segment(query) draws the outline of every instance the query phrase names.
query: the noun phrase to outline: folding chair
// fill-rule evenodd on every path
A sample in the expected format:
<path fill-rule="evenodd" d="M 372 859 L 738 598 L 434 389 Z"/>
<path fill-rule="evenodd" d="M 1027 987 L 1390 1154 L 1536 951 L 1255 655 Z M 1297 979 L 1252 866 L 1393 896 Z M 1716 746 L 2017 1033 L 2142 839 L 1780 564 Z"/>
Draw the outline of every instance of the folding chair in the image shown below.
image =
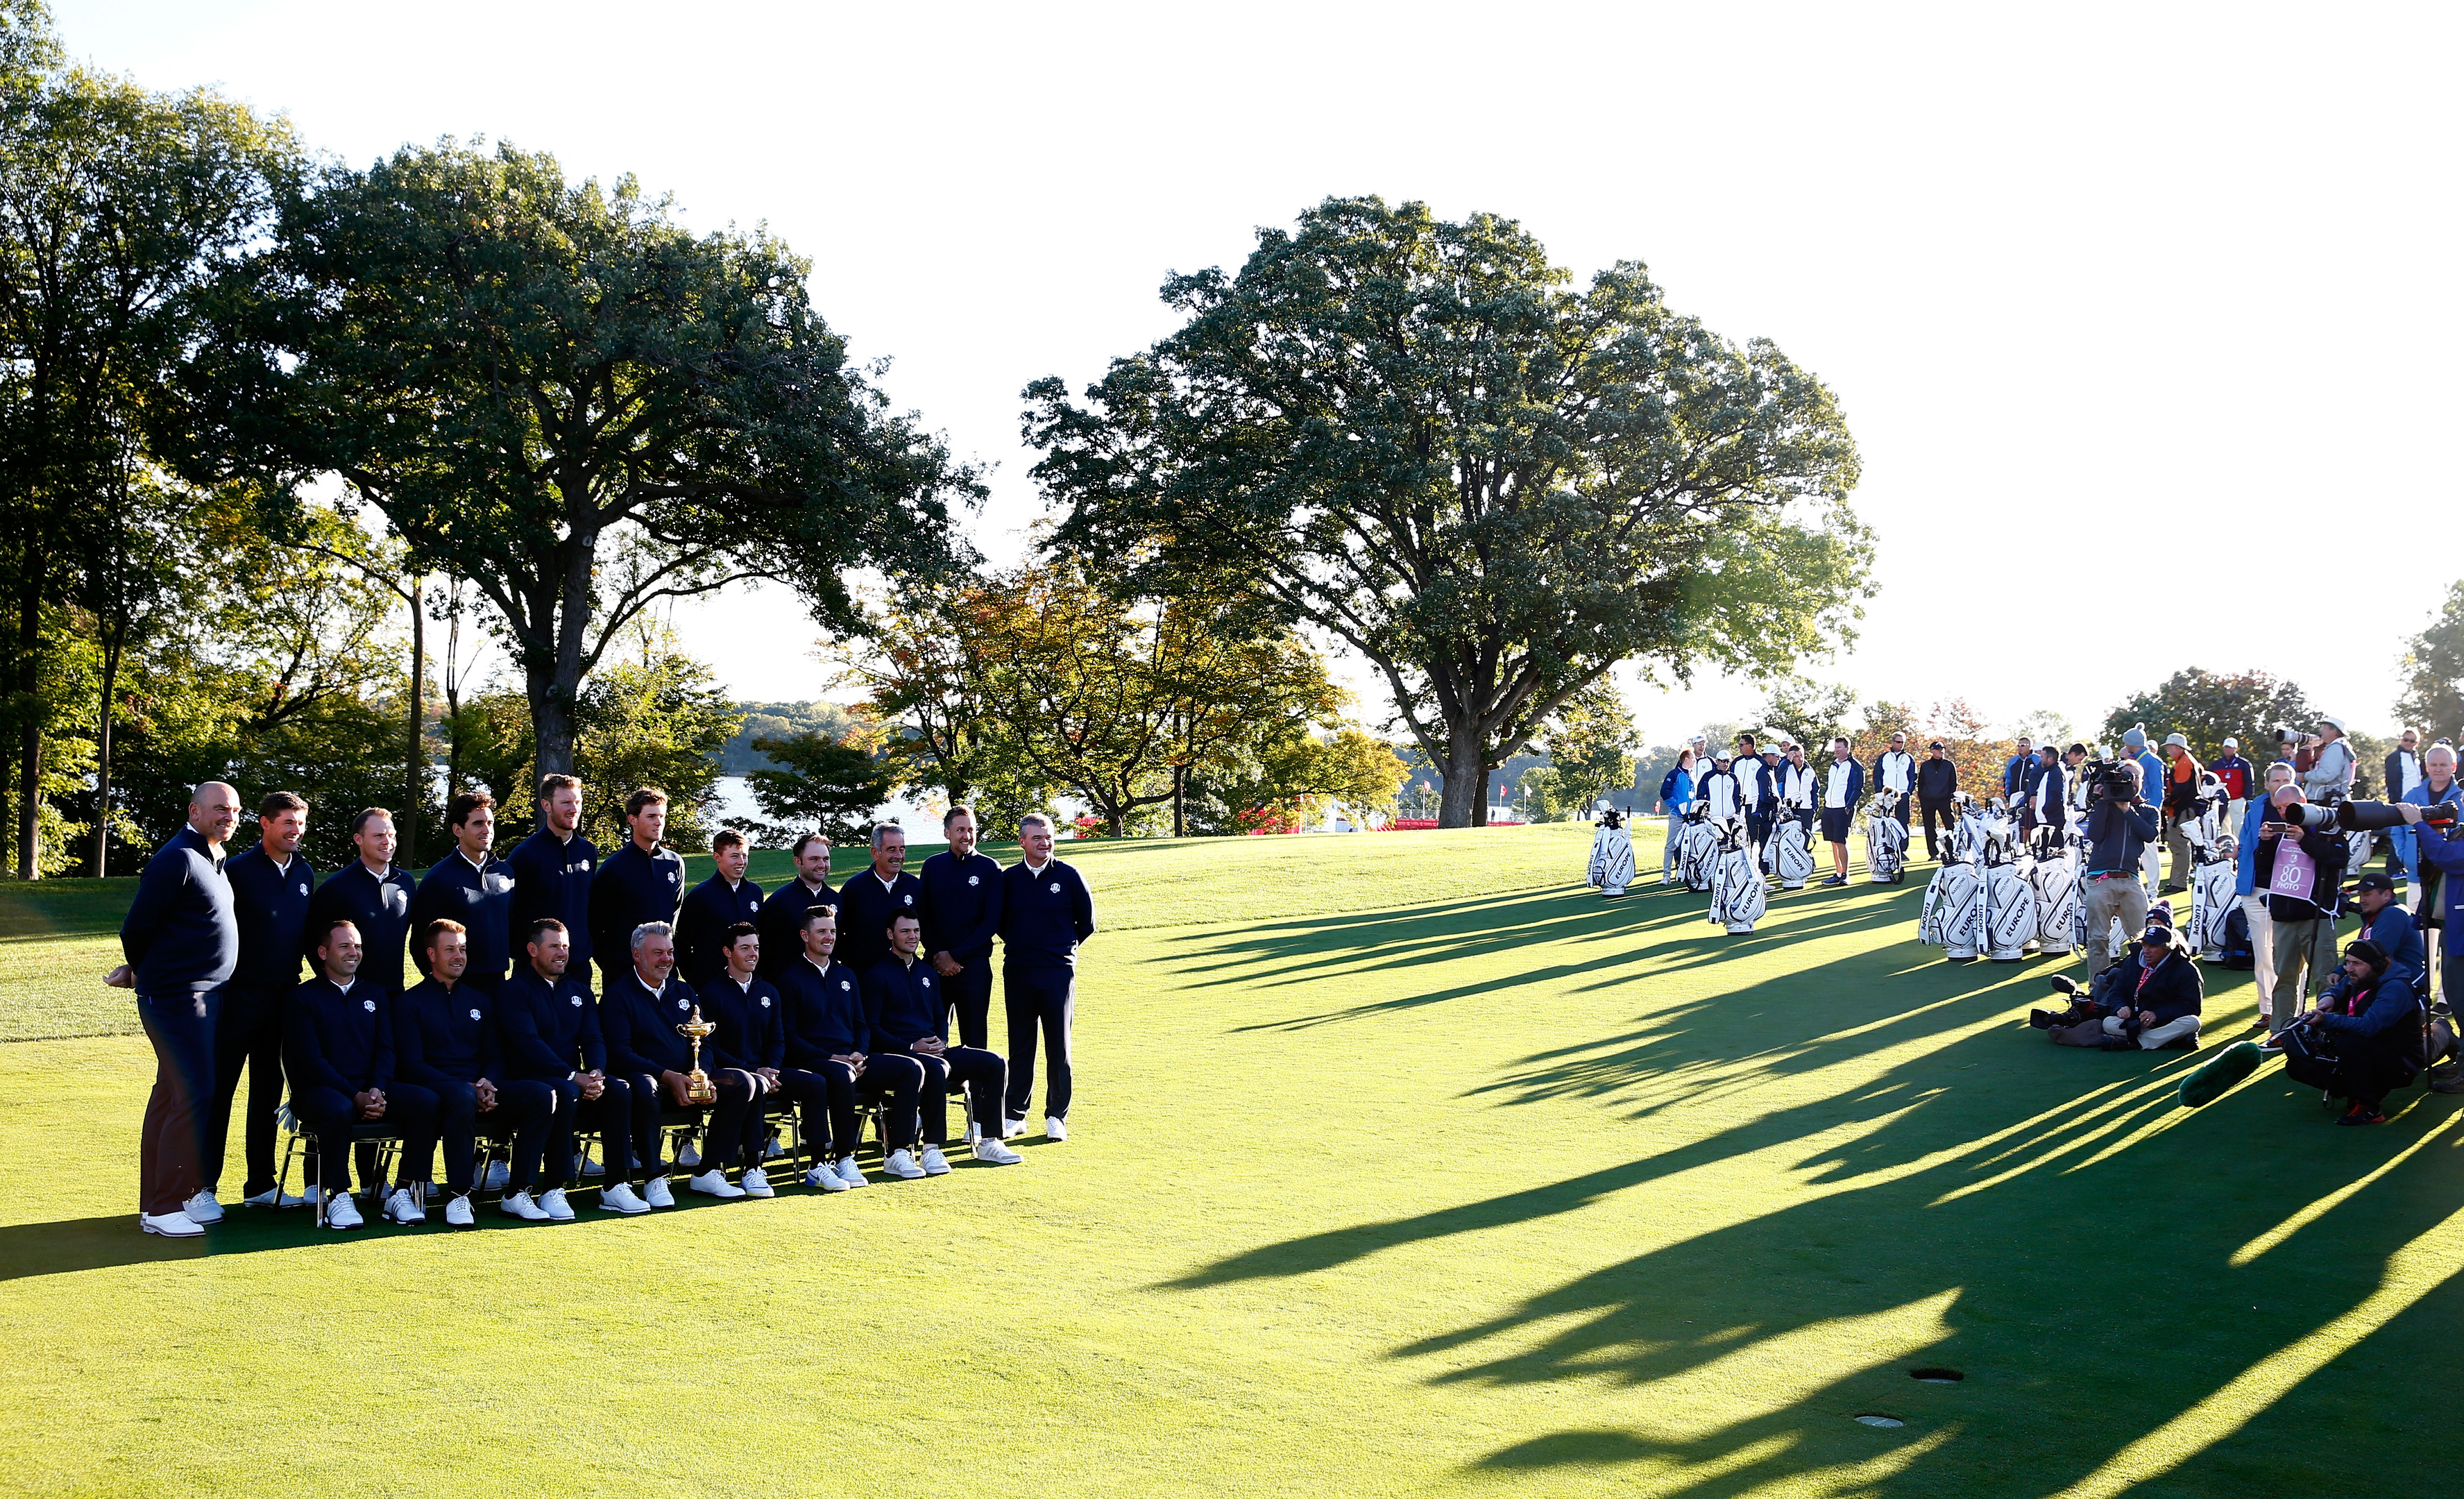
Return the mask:
<path fill-rule="evenodd" d="M 402 1135 L 390 1124 L 381 1119 L 358 1121 L 352 1125 L 354 1166 L 365 1180 L 371 1217 L 379 1212 L 403 1146 Z M 283 1201 L 295 1160 L 299 1162 L 304 1188 L 309 1164 L 320 1156 L 319 1135 L 312 1126 L 293 1113 L 287 1101 L 277 1110 L 277 1121 L 285 1135 L 285 1147 L 275 1184 L 277 1204 Z M 322 1224 L 330 1184 L 319 1179 L 318 1219 Z"/>

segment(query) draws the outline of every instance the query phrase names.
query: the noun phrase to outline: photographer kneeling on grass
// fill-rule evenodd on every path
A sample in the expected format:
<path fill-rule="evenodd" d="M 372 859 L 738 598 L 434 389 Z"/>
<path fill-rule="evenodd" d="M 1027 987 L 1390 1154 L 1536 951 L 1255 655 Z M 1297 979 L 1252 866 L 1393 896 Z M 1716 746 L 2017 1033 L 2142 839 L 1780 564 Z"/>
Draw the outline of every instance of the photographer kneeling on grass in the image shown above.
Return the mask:
<path fill-rule="evenodd" d="M 2374 942 L 2364 938 L 2348 945 L 2341 972 L 2321 996 L 2316 1005 L 2265 1044 L 2282 1049 L 2288 1076 L 2351 1101 L 2337 1124 L 2355 1126 L 2386 1122 L 2381 1107 L 2387 1092 L 2410 1083 L 2421 1065 L 2423 1006 L 2412 985 L 2390 968 L 2389 954 Z"/>
<path fill-rule="evenodd" d="M 2066 1012 L 2031 1011 L 2031 1025 L 2047 1030 L 2054 1045 L 2097 1047 L 2107 1050 L 2176 1048 L 2195 1049 L 2202 1022 L 2203 980 L 2196 964 L 2180 948 L 2178 936 L 2168 925 L 2149 925 L 2142 936 L 2136 959 L 2118 963 L 2097 975 L 2086 993 L 2065 976 L 2053 979 L 2055 988 L 2074 999 Z"/>
<path fill-rule="evenodd" d="M 2158 810 L 2145 803 L 2141 775 L 2134 764 L 2097 762 L 2083 768 L 2089 780 L 2090 807 L 2085 826 L 2091 850 L 2082 875 L 2088 965 L 2092 977 L 2127 955 L 2110 950 L 2110 925 L 2118 916 L 2127 931 L 2138 931 L 2147 923 L 2147 893 L 2137 877 L 2144 851 L 2160 836 Z"/>

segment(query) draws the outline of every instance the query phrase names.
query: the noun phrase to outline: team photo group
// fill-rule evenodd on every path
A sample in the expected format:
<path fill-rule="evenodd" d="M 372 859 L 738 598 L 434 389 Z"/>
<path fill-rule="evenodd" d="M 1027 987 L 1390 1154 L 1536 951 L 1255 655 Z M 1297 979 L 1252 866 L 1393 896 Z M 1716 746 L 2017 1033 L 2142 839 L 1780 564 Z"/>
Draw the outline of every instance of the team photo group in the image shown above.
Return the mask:
<path fill-rule="evenodd" d="M 1019 819 L 1020 861 L 1006 869 L 980 851 L 974 810 L 953 805 L 941 819 L 946 848 L 909 872 L 905 830 L 887 821 L 871 827 L 869 866 L 831 887 L 831 844 L 816 833 L 793 844 L 794 876 L 767 893 L 746 877 L 751 847 L 733 829 L 710 840 L 716 873 L 688 888 L 683 858 L 664 842 L 669 796 L 637 788 L 624 802 L 626 843 L 604 855 L 581 830 L 583 783 L 553 773 L 538 783 L 539 830 L 498 858 L 495 800 L 476 791 L 452 797 L 445 816 L 455 848 L 421 876 L 395 865 L 395 819 L 381 806 L 348 813 L 353 863 L 320 874 L 299 849 L 315 808 L 289 790 L 257 801 L 253 847 L 231 848 L 247 808 L 229 783 L 197 785 L 184 826 L 147 862 L 120 936 L 126 961 L 105 982 L 131 989 L 158 1068 L 142 1132 L 140 1227 L 147 1234 L 195 1238 L 225 1218 L 222 1171 L 239 1106 L 246 1207 L 307 1207 L 329 1229 L 387 1223 L 473 1227 L 482 1197 L 517 1221 L 572 1221 L 587 1185 L 599 1211 L 632 1216 L 677 1205 L 671 1179 L 709 1200 L 769 1199 L 782 1159 L 803 1186 L 836 1194 L 869 1184 L 856 1155 L 867 1123 L 878 1130 L 881 1176 L 912 1180 L 949 1173 L 949 1102 L 962 1099 L 964 1152 L 985 1166 L 1023 1162 L 1008 1141 L 1027 1133 L 1039 1047 L 1045 1062 L 1044 1137 L 1067 1139 L 1077 949 L 1096 929 L 1091 894 L 1079 871 L 1053 856 L 1054 827 L 1042 813 Z M 997 1051 L 990 1024 L 997 979 L 1006 1026 Z M 356 1168 L 366 1215 L 348 1190 Z"/>

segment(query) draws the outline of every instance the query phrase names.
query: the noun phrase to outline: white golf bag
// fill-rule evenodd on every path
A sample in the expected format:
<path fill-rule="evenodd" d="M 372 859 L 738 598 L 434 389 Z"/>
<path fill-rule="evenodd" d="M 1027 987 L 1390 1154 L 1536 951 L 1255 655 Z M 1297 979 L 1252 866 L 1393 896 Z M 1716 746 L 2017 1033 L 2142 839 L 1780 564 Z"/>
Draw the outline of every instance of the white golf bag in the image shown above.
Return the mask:
<path fill-rule="evenodd" d="M 1709 891 L 1719 852 L 1719 832 L 1708 821 L 1705 805 L 1699 801 L 1688 808 L 1680 825 L 1677 856 L 1679 872 L 1689 891 L 1700 893 Z"/>
<path fill-rule="evenodd" d="M 2212 962 L 2224 948 L 2226 918 L 2237 903 L 2238 872 L 2233 840 L 2222 827 L 2230 800 L 2219 777 L 2204 771 L 2199 778 L 2195 816 L 2182 823 L 2182 830 L 2191 846 L 2195 862 L 2190 878 L 2193 906 L 2185 935 L 2190 955 Z"/>
<path fill-rule="evenodd" d="M 2081 905 L 2078 862 L 2066 839 L 2057 837 L 2049 827 L 2039 827 L 2033 838 L 2032 856 L 2026 867 L 2029 883 L 2035 898 L 2039 952 L 2049 955 L 2067 955 L 2080 939 Z"/>
<path fill-rule="evenodd" d="M 1866 849 L 1870 882 L 1875 883 L 1899 883 L 1903 879 L 1907 828 L 1898 821 L 1897 812 L 1903 798 L 1900 793 L 1884 789 L 1875 792 L 1869 802 L 1866 822 Z"/>
<path fill-rule="evenodd" d="M 1986 831 L 1972 797 L 1961 792 L 1954 800 L 1952 824 L 1946 859 L 1928 883 L 1920 916 L 1920 942 L 1945 947 L 1947 959 L 1956 962 L 1973 961 L 1987 945 L 1986 880 L 1981 869 Z"/>
<path fill-rule="evenodd" d="M 1756 868 L 1750 843 L 1742 820 L 1725 820 L 1715 826 L 1718 851 L 1712 880 L 1708 919 L 1734 935 L 1749 934 L 1766 909 L 1766 888 L 1762 874 Z"/>
<path fill-rule="evenodd" d="M 1773 872 L 1778 875 L 1783 890 L 1793 891 L 1804 889 L 1815 868 L 1806 827 L 1796 808 L 1782 805 L 1769 847 Z"/>
<path fill-rule="evenodd" d="M 1604 802 L 1599 805 L 1597 827 L 1587 875 L 1587 884 L 1601 891 L 1604 898 L 1615 899 L 1625 895 L 1635 876 L 1635 858 L 1630 835 L 1622 825 L 1622 816 L 1610 805 Z"/>
<path fill-rule="evenodd" d="M 1980 823 L 1982 828 L 1980 871 L 1984 882 L 1985 919 L 1989 959 L 1998 962 L 2019 962 L 2038 936 L 2035 894 L 2028 877 L 2027 852 L 2009 815 L 1998 800 Z"/>

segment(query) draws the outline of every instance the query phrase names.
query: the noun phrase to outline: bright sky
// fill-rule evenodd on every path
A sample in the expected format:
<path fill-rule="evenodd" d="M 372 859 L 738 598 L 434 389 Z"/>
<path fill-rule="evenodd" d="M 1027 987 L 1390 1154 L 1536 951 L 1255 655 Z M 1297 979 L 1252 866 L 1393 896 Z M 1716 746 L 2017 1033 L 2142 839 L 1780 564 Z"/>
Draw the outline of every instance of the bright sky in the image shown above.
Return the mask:
<path fill-rule="evenodd" d="M 2460 24 L 2455 8 L 1495 5 L 938 6 L 428 4 L 411 8 L 179 0 L 54 0 L 71 53 L 161 88 L 206 83 L 294 119 L 308 142 L 361 165 L 403 143 L 481 134 L 556 152 L 571 175 L 635 173 L 698 228 L 763 220 L 814 263 L 815 303 L 960 452 L 998 465 L 978 544 L 1006 560 L 1040 509 L 1018 435 L 1019 388 L 1048 371 L 1080 386 L 1171 326 L 1154 292 L 1167 271 L 1239 264 L 1255 233 L 1330 194 L 1370 193 L 1518 217 L 1579 277 L 1620 256 L 1644 259 L 1673 303 L 1735 340 L 1765 335 L 1837 391 L 1865 460 L 1856 508 L 1881 538 L 1880 585 L 1856 646 L 1815 674 L 1919 705 L 1963 693 L 1991 719 L 2053 708 L 2086 728 L 2124 694 L 2188 666 L 2275 671 L 2366 730 L 2389 724 L 2400 648 L 2464 569 L 2436 522 L 2453 514 L 2458 314 L 2451 89 Z M 818 696 L 822 669 L 778 647 L 803 617 L 789 597 L 757 594 L 693 608 L 677 623 L 742 698 Z M 1705 679 L 1685 694 L 1637 696 L 1642 729 L 1656 742 L 1760 702 L 1752 683 Z"/>

